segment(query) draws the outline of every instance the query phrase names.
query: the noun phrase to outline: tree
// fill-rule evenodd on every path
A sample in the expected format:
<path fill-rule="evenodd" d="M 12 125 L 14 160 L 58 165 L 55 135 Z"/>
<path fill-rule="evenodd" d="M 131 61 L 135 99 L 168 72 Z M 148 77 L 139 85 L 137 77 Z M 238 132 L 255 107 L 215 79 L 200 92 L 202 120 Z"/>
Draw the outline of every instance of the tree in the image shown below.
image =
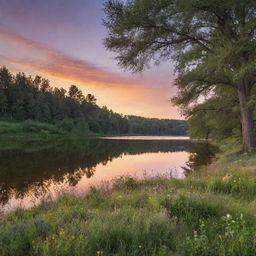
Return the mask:
<path fill-rule="evenodd" d="M 93 104 L 96 104 L 97 99 L 96 99 L 94 95 L 90 94 L 87 94 L 86 99 L 85 97 L 86 102 Z"/>
<path fill-rule="evenodd" d="M 189 133 L 190 137 L 195 138 L 201 138 L 218 140 L 220 141 L 228 137 L 240 138 L 241 134 L 240 127 L 240 123 L 238 118 L 239 114 L 239 110 L 237 106 L 236 96 L 235 98 L 230 95 L 225 94 L 223 95 L 216 95 L 207 100 L 197 105 L 191 109 L 187 111 L 187 115 L 190 128 Z"/>
<path fill-rule="evenodd" d="M 197 102 L 198 97 L 211 95 L 217 89 L 220 93 L 222 88 L 230 87 L 238 96 L 243 143 L 242 150 L 249 153 L 255 149 L 255 143 L 252 114 L 254 106 L 250 104 L 251 92 L 256 82 L 256 0 L 225 0 L 131 0 L 127 1 L 115 0 L 108 0 L 105 4 L 106 19 L 104 23 L 108 30 L 108 37 L 104 40 L 107 48 L 117 53 L 117 60 L 120 65 L 135 72 L 141 71 L 153 61 L 158 63 L 162 60 L 171 58 L 175 61 L 177 75 L 176 84 L 179 90 L 178 96 L 172 101 L 183 107 L 189 107 Z"/>
<path fill-rule="evenodd" d="M 0 111 L 3 115 L 7 110 L 8 104 L 7 95 L 6 91 L 10 86 L 12 82 L 12 75 L 11 75 L 6 67 L 3 67 L 0 71 Z"/>
<path fill-rule="evenodd" d="M 81 90 L 79 90 L 77 86 L 73 85 L 71 85 L 69 89 L 69 92 L 68 93 L 70 97 L 80 103 L 82 103 L 85 99 Z"/>

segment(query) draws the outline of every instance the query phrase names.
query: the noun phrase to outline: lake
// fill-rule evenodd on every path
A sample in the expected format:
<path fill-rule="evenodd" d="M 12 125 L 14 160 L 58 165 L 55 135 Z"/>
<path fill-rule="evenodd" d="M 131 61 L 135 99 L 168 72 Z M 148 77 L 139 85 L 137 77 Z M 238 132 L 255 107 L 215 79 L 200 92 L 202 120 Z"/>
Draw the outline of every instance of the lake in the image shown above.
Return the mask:
<path fill-rule="evenodd" d="M 210 145 L 206 143 L 192 142 L 186 137 L 148 136 L 126 136 L 122 137 L 108 137 L 85 139 L 59 139 L 44 141 L 31 141 L 24 139 L 12 141 L 4 140 L 4 142 L 0 141 L 0 156 L 0 210 L 7 211 L 20 207 L 26 208 L 37 204 L 44 198 L 54 198 L 59 194 L 63 192 L 82 193 L 93 185 L 97 186 L 110 183 L 114 178 L 122 176 L 134 176 L 138 178 L 142 178 L 163 175 L 169 178 L 172 177 L 182 179 L 198 166 L 208 164 L 215 152 Z"/>

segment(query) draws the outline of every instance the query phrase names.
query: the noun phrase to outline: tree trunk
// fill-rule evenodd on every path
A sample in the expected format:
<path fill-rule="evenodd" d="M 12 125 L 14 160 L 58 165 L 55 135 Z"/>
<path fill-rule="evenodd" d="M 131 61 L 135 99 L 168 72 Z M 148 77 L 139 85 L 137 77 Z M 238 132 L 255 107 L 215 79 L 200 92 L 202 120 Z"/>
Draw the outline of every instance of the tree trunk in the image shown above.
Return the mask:
<path fill-rule="evenodd" d="M 252 112 L 247 105 L 248 101 L 248 94 L 247 89 L 244 83 L 240 83 L 238 87 L 238 93 L 240 108 L 241 121 L 242 131 L 242 140 L 243 138 L 242 151 L 245 152 L 251 152 L 255 150 L 255 139 L 253 125 L 253 121 Z"/>

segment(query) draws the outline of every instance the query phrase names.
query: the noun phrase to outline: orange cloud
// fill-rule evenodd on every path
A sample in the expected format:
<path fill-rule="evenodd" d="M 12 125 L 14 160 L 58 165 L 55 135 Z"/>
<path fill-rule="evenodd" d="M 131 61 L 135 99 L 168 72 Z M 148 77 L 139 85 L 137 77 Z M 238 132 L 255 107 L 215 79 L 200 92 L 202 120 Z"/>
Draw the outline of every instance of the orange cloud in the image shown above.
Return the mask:
<path fill-rule="evenodd" d="M 94 64 L 87 61 L 77 59 L 70 56 L 58 50 L 52 48 L 46 45 L 24 37 L 19 35 L 10 33 L 0 28 L 0 38 L 10 43 L 25 47 L 28 50 L 35 50 L 44 55 L 44 60 L 35 58 L 33 59 L 28 59 L 6 56 L 2 55 L 5 60 L 18 65 L 25 66 L 28 68 L 32 68 L 46 75 L 52 76 L 70 81 L 76 81 L 80 83 L 89 83 L 93 86 L 108 87 L 129 87 L 136 86 L 132 80 L 133 79 L 127 79 L 97 66 Z"/>
<path fill-rule="evenodd" d="M 135 78 L 128 78 L 114 73 L 87 61 L 74 58 L 60 51 L 43 44 L 16 34 L 10 33 L 0 27 L 0 39 L 10 45 L 14 45 L 23 48 L 27 53 L 36 52 L 37 54 L 32 57 L 25 57 L 9 56 L 2 54 L 0 57 L 2 64 L 8 64 L 20 68 L 20 70 L 27 69 L 40 74 L 46 76 L 72 83 L 77 83 L 88 88 L 92 88 L 96 93 L 100 105 L 106 105 L 113 109 L 126 114 L 134 114 L 139 115 L 170 118 L 171 117 L 179 117 L 176 110 L 172 109 L 168 100 L 173 92 L 168 84 L 155 87 L 145 85 L 146 81 L 142 83 L 141 79 Z"/>

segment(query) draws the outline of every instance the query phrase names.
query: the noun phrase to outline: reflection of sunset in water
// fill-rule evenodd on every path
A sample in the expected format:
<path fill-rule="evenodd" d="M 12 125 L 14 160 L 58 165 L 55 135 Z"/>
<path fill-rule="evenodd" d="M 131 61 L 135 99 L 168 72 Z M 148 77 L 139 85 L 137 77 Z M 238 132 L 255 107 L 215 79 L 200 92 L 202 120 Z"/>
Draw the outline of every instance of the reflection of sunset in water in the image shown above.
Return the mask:
<path fill-rule="evenodd" d="M 96 167 L 96 171 L 93 177 L 88 180 L 86 177 L 82 178 L 78 185 L 76 186 L 78 190 L 82 190 L 89 185 L 93 185 L 98 183 L 101 181 L 108 181 L 116 177 L 124 175 L 135 176 L 139 178 L 160 175 L 166 175 L 169 177 L 184 178 L 183 169 L 180 167 L 185 166 L 186 161 L 188 161 L 188 152 L 170 152 L 168 153 L 146 153 L 138 155 L 123 155 L 119 158 L 113 160 L 105 165 L 101 163 Z"/>
<path fill-rule="evenodd" d="M 112 140 L 139 140 L 143 141 L 148 140 L 162 140 L 160 141 L 167 140 L 189 140 L 189 137 L 185 136 L 116 136 L 110 137 L 106 136 L 104 137 L 100 137 L 101 139 Z"/>
<path fill-rule="evenodd" d="M 148 136 L 139 140 L 132 137 L 125 139 L 96 139 L 64 140 L 57 143 L 54 141 L 49 141 L 40 145 L 32 143 L 17 145 L 15 149 L 0 149 L 0 168 L 1 172 L 0 179 L 0 210 L 7 211 L 15 208 L 19 206 L 25 208 L 38 204 L 43 198 L 48 199 L 54 198 L 64 192 L 83 193 L 91 186 L 109 185 L 112 179 L 122 176 L 134 176 L 138 178 L 150 177 L 158 175 L 164 175 L 167 177 L 184 178 L 190 171 L 195 169 L 199 166 L 207 164 L 212 156 L 211 147 L 205 143 L 192 143 L 188 140 L 178 140 L 175 138 L 171 140 L 172 137 L 156 137 Z"/>
<path fill-rule="evenodd" d="M 153 153 L 146 153 L 135 155 L 122 154 L 121 156 L 106 163 L 99 163 L 95 168 L 94 174 L 91 178 L 87 178 L 85 174 L 76 186 L 72 187 L 65 184 L 55 184 L 53 181 L 46 185 L 48 188 L 45 198 L 55 198 L 60 192 L 67 191 L 79 193 L 84 192 L 93 185 L 98 185 L 103 182 L 112 180 L 113 178 L 124 175 L 135 176 L 139 178 L 161 175 L 166 175 L 169 177 L 184 178 L 183 169 L 180 167 L 185 166 L 189 153 L 185 151 L 181 152 Z M 38 204 L 42 198 L 35 196 L 34 192 L 31 192 L 22 199 L 16 199 L 13 197 L 9 200 L 8 204 L 3 207 L 4 211 L 18 207 L 22 207 L 26 208 Z"/>

